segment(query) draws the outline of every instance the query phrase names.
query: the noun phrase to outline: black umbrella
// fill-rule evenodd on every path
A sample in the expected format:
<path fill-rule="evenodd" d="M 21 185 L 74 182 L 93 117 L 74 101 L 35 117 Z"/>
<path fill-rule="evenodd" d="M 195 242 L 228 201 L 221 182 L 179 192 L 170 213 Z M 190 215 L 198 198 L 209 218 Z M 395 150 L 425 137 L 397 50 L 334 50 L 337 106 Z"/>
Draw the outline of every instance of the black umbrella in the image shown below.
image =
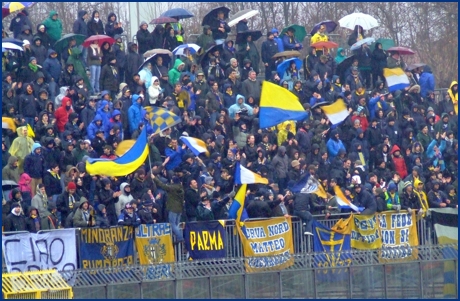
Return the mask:
<path fill-rule="evenodd" d="M 201 60 L 201 65 L 203 69 L 205 68 L 209 61 L 208 57 L 209 55 L 209 53 L 211 53 L 217 50 L 219 50 L 221 53 L 223 50 L 223 46 L 222 44 L 216 45 L 218 44 L 212 44 L 210 47 L 209 45 L 203 56 Z"/>
<path fill-rule="evenodd" d="M 153 67 L 154 64 L 155 66 L 156 60 L 156 58 L 157 54 L 154 54 L 149 57 L 145 59 L 145 60 L 138 69 L 138 71 L 140 71 L 149 63 L 151 63 Z"/>
<path fill-rule="evenodd" d="M 203 26 L 206 25 L 212 25 L 213 21 L 216 19 L 217 19 L 218 12 L 221 11 L 224 13 L 224 19 L 228 19 L 230 10 L 229 8 L 222 6 L 223 7 L 219 7 L 212 10 L 207 14 L 204 17 L 201 25 Z"/>
<path fill-rule="evenodd" d="M 342 84 L 345 82 L 345 73 L 347 69 L 351 66 L 355 57 L 356 56 L 352 55 L 346 58 L 340 63 L 337 65 L 336 70 L 336 75 L 337 73 L 340 77 L 340 80 Z"/>
<path fill-rule="evenodd" d="M 262 38 L 262 32 L 258 30 L 248 30 L 250 31 L 239 32 L 237 33 L 236 38 L 235 44 L 243 44 L 247 42 L 247 38 L 248 36 L 252 36 L 252 41 L 257 41 L 261 36 Z"/>

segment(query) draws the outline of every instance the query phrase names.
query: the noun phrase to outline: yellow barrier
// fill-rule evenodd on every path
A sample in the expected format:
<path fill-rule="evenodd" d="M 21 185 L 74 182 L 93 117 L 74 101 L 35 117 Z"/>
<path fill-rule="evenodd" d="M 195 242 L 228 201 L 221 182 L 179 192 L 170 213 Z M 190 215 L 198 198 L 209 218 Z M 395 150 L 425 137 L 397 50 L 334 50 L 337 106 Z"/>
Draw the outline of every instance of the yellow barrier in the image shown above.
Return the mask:
<path fill-rule="evenodd" d="M 72 287 L 69 286 L 59 273 L 55 270 L 49 270 L 47 271 L 40 271 L 20 273 L 10 273 L 2 274 L 2 291 L 4 299 L 73 299 L 73 294 Z"/>

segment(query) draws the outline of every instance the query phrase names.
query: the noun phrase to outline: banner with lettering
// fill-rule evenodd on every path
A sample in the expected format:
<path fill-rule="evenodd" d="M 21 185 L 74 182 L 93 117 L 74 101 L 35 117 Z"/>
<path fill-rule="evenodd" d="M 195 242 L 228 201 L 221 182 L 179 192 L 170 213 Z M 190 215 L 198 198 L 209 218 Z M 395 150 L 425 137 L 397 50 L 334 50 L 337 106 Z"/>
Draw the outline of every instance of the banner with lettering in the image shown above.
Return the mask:
<path fill-rule="evenodd" d="M 381 212 L 378 217 L 380 227 L 382 243 L 382 248 L 379 254 L 379 261 L 382 263 L 400 261 L 416 260 L 418 257 L 418 252 L 417 248 L 412 248 L 419 245 L 416 223 L 416 215 L 415 210 L 410 214 L 405 211 L 398 212 L 394 211 Z"/>
<path fill-rule="evenodd" d="M 294 254 L 293 241 L 293 236 L 291 217 L 278 217 L 265 220 L 245 222 L 243 227 L 237 226 L 238 232 L 243 245 L 244 257 L 252 257 L 244 261 L 247 273 L 271 270 L 280 270 L 288 267 L 294 264 L 294 257 L 291 255 Z"/>
<path fill-rule="evenodd" d="M 7 269 L 9 273 L 16 272 L 22 272 L 55 269 L 59 271 L 72 271 L 77 269 L 77 259 L 75 229 L 63 229 L 38 234 L 34 233 L 22 233 L 6 236 L 2 235 L 2 251 L 4 256 Z"/>
<path fill-rule="evenodd" d="M 350 221 L 351 233 L 351 247 L 357 249 L 365 250 L 374 249 L 378 249 L 382 247 L 382 240 L 380 234 L 379 223 L 377 218 L 377 214 L 371 215 L 356 215 L 354 213 Z"/>
<path fill-rule="evenodd" d="M 224 229 L 225 223 L 222 219 L 222 221 L 216 221 L 196 222 L 186 223 L 184 230 L 185 247 L 189 254 L 189 259 L 193 260 L 196 259 L 225 258 L 227 253 L 227 238 L 225 228 Z"/>
<path fill-rule="evenodd" d="M 80 232 L 80 258 L 81 268 L 85 269 L 115 267 L 126 266 L 134 264 L 134 253 L 133 244 L 134 246 L 133 228 L 128 226 L 118 226 L 120 227 L 104 228 L 82 228 Z"/>
<path fill-rule="evenodd" d="M 314 258 L 314 267 L 327 268 L 329 269 L 315 269 L 317 278 L 323 282 L 334 282 L 346 280 L 348 274 L 346 268 L 339 268 L 342 267 L 347 267 L 351 265 L 352 259 L 351 254 L 346 252 L 351 251 L 350 234 L 339 233 L 328 228 L 315 220 L 313 222 L 313 248 L 315 253 Z"/>

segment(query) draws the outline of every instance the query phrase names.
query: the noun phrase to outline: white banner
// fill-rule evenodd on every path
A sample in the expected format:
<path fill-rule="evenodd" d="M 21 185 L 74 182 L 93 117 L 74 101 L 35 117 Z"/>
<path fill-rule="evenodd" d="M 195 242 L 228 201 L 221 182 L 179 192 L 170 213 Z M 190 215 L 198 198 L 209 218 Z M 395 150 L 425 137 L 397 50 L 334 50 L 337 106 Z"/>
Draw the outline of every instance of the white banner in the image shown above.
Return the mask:
<path fill-rule="evenodd" d="M 75 229 L 66 229 L 64 230 L 57 230 L 38 234 L 32 233 L 23 233 L 6 236 L 2 236 L 2 249 L 8 272 L 22 272 L 55 269 L 59 271 L 72 271 L 77 269 L 77 263 L 76 242 Z"/>

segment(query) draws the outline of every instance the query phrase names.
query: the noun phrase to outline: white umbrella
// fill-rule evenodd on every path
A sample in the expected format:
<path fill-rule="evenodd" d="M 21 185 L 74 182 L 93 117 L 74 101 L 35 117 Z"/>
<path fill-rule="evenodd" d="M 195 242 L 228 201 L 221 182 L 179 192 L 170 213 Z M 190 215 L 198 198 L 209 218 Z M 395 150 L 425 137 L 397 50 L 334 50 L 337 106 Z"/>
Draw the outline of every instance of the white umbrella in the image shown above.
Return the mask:
<path fill-rule="evenodd" d="M 187 49 L 187 47 L 190 51 L 190 54 L 194 54 L 198 52 L 200 48 L 201 47 L 196 44 L 191 43 L 189 44 L 184 44 L 180 45 L 173 50 L 172 53 L 177 56 L 183 56 L 184 54 L 185 49 Z"/>
<path fill-rule="evenodd" d="M 360 40 L 360 41 L 357 42 L 350 47 L 350 50 L 356 50 L 360 48 L 363 44 L 367 44 L 370 45 L 375 42 L 375 39 L 371 37 Z"/>
<path fill-rule="evenodd" d="M 351 14 L 346 16 L 340 19 L 339 22 L 340 26 L 346 28 L 353 30 L 354 30 L 355 26 L 357 25 L 361 26 L 364 30 L 369 30 L 371 29 L 379 26 L 378 21 L 373 17 L 367 14 L 359 13 L 353 13 Z"/>
<path fill-rule="evenodd" d="M 4 48 L 8 50 L 18 50 L 23 51 L 23 48 L 22 47 L 10 42 L 3 42 L 2 44 L 2 48 Z"/>
<path fill-rule="evenodd" d="M 248 19 L 259 14 L 259 11 L 255 10 L 248 9 L 239 12 L 233 15 L 230 19 L 228 23 L 228 27 L 229 25 L 230 27 L 235 25 L 240 21 L 244 19 Z"/>

